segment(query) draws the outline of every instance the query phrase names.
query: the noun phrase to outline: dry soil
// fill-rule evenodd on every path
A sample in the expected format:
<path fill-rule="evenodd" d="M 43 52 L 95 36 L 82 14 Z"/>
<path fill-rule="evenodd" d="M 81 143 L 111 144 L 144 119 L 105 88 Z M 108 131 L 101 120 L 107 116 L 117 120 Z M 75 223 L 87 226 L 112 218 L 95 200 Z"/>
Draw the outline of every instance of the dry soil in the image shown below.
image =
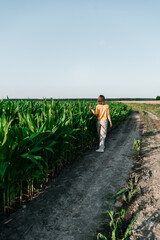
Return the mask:
<path fill-rule="evenodd" d="M 139 175 L 140 179 L 138 183 L 141 192 L 140 196 L 136 199 L 130 207 L 130 212 L 139 214 L 139 217 L 137 221 L 134 226 L 134 235 L 129 239 L 134 240 L 142 240 L 140 239 L 155 240 L 160 239 L 160 119 L 155 115 L 149 112 L 145 112 L 142 118 L 142 140 L 141 161 L 140 159 L 141 165 L 137 170 L 137 175 Z"/>

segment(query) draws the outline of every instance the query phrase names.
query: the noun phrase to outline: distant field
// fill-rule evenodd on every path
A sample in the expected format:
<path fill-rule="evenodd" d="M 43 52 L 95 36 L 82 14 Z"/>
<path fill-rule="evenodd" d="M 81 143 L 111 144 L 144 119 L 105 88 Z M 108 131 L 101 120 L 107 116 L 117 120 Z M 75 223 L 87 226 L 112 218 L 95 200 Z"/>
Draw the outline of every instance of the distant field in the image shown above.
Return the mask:
<path fill-rule="evenodd" d="M 145 104 L 143 103 L 148 104 L 157 104 L 155 105 L 160 104 L 160 100 L 158 101 L 118 101 L 116 102 L 128 103 L 132 103 Z"/>

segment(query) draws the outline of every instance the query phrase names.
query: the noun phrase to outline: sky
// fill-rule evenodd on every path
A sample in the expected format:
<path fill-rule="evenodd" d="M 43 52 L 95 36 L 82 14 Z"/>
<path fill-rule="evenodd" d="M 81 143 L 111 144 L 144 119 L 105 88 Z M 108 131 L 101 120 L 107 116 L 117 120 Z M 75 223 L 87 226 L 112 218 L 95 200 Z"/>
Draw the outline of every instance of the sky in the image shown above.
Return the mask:
<path fill-rule="evenodd" d="M 17 0 L 0 0 L 0 98 L 46 98 L 96 98 L 101 94 L 108 98 L 154 98 L 160 94 L 160 0 L 83 0 L 79 1 L 75 0 L 29 0 L 25 1 Z"/>

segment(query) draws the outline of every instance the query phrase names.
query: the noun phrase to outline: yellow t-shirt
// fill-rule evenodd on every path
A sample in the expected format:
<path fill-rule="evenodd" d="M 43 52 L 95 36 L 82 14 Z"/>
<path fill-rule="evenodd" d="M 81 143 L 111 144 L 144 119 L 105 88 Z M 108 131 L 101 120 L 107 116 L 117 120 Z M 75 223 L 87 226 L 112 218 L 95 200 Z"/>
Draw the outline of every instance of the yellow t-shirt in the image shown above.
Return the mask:
<path fill-rule="evenodd" d="M 102 104 L 98 104 L 96 107 L 96 113 L 98 114 L 97 117 L 98 121 L 102 121 L 101 120 L 103 121 L 108 119 L 107 118 L 109 114 L 109 105 L 105 104 L 104 105 Z"/>

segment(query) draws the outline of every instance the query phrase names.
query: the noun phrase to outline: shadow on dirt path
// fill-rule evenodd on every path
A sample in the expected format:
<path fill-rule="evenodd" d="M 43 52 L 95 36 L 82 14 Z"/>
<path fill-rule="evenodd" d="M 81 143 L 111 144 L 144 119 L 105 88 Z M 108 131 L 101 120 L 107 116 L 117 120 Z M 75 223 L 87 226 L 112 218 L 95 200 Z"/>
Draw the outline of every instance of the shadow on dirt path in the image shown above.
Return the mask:
<path fill-rule="evenodd" d="M 96 235 L 105 222 L 104 215 L 106 216 L 107 209 L 114 209 L 113 201 L 110 201 L 110 197 L 121 188 L 125 186 L 133 161 L 133 152 L 132 148 L 134 140 L 135 139 L 139 138 L 139 126 L 140 122 L 139 115 L 133 112 L 128 118 L 115 129 L 114 129 L 107 135 L 105 153 L 97 153 L 94 149 L 85 153 L 83 157 L 75 162 L 70 166 L 64 169 L 56 179 L 48 184 L 48 188 L 37 198 L 28 203 L 25 209 L 18 209 L 18 211 L 10 215 L 11 221 L 7 224 L 1 223 L 0 239 L 7 240 L 52 240 L 91 240 L 96 239 Z"/>

